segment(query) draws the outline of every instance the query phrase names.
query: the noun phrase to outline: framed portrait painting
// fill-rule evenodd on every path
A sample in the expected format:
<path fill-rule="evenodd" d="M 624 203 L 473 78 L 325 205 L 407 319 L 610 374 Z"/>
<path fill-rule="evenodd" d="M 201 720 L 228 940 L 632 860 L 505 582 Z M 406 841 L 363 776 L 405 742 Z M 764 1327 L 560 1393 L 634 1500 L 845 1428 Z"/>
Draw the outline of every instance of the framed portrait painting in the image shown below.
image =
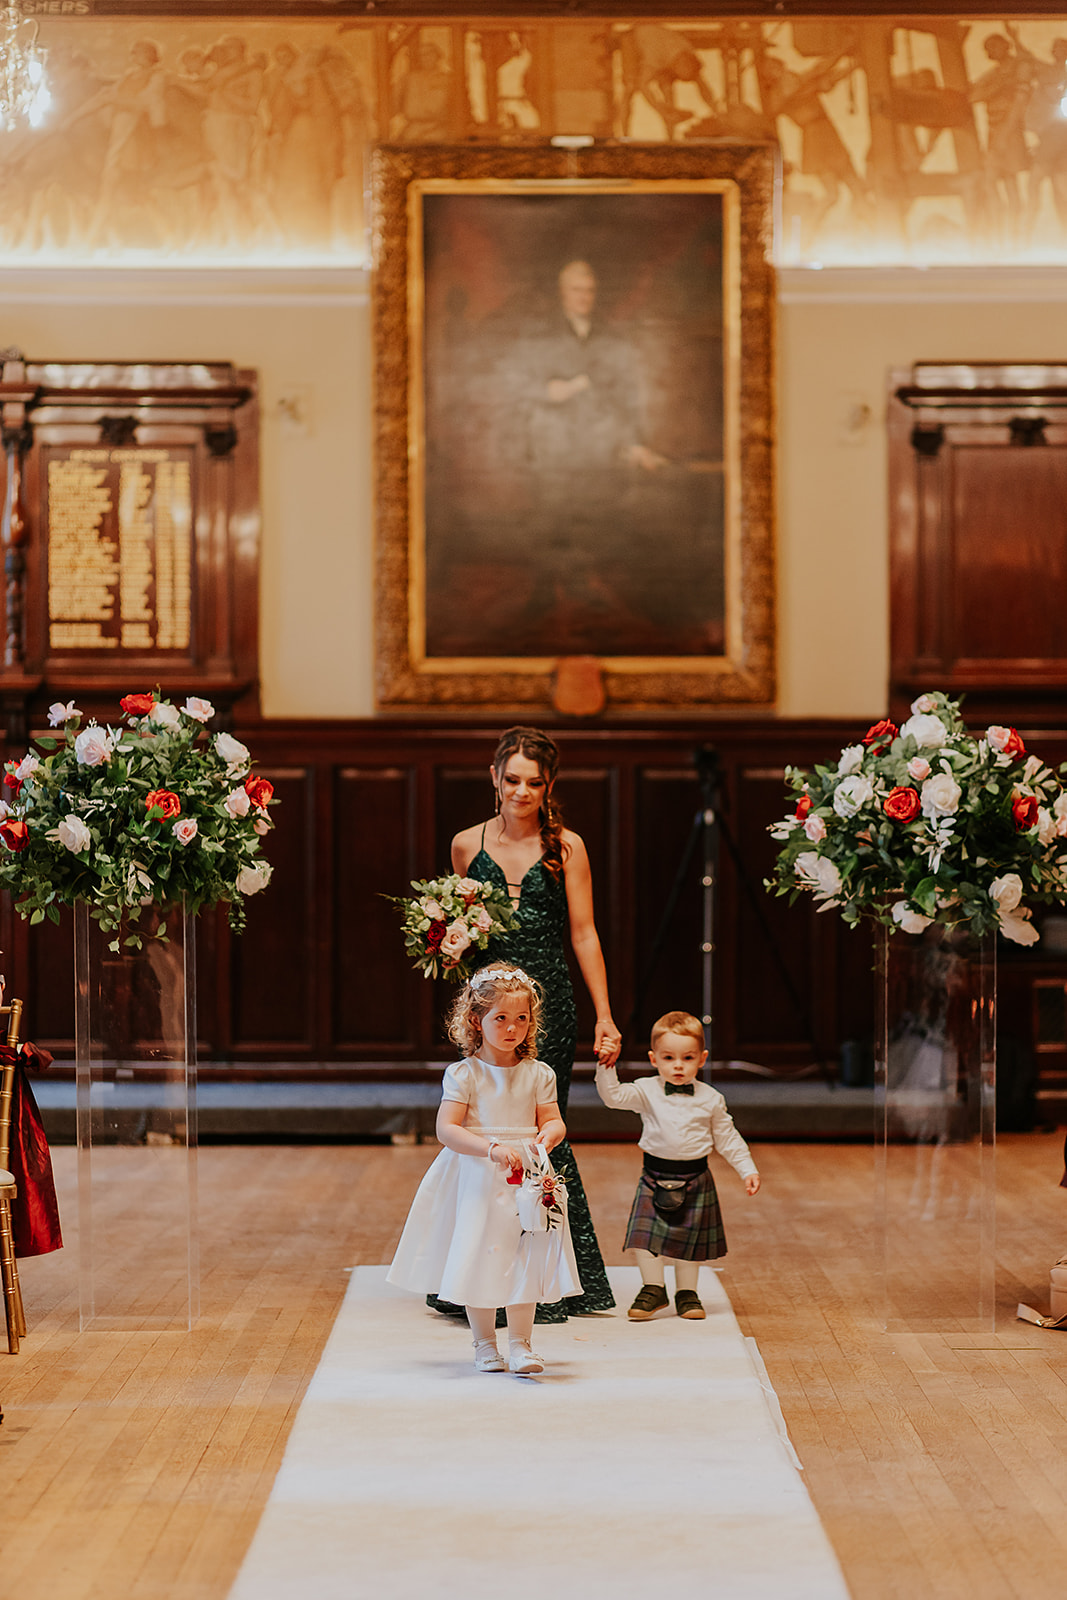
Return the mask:
<path fill-rule="evenodd" d="M 774 289 L 770 251 L 776 153 L 768 146 L 723 144 L 696 148 L 611 146 L 584 148 L 379 147 L 374 156 L 377 485 L 377 693 L 383 710 L 564 708 L 559 686 L 577 662 L 591 670 L 608 711 L 638 712 L 730 704 L 768 705 L 774 697 L 772 356 Z"/>

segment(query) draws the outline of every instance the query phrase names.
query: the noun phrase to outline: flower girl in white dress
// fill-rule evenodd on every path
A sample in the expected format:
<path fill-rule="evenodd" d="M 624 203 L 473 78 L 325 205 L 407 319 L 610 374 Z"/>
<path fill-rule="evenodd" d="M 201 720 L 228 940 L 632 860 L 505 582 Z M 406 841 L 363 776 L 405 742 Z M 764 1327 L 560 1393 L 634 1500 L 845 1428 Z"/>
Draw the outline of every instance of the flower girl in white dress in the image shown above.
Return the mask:
<path fill-rule="evenodd" d="M 387 1279 L 400 1287 L 465 1306 L 474 1339 L 476 1369 L 481 1373 L 507 1370 L 526 1377 L 543 1371 L 544 1362 L 530 1348 L 536 1305 L 582 1293 L 560 1183 L 547 1175 L 544 1225 L 524 1229 L 518 1206 L 523 1173 L 536 1174 L 543 1166 L 537 1146 L 548 1152 L 566 1137 L 552 1069 L 534 1057 L 540 1002 L 536 984 L 518 967 L 500 962 L 476 972 L 458 995 L 449 1018 L 449 1034 L 466 1058 L 446 1069 L 435 1132 L 444 1147 L 425 1175 L 415 1197 Z M 505 1306 L 510 1343 L 508 1361 L 497 1351 L 496 1309 Z"/>

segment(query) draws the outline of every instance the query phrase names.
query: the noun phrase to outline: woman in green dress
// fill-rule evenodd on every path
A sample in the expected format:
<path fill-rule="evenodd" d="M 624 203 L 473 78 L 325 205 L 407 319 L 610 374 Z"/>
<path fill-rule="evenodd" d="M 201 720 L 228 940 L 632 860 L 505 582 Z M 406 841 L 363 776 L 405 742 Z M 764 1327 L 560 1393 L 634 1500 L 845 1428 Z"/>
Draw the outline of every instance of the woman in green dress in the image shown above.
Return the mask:
<path fill-rule="evenodd" d="M 604 960 L 594 921 L 591 875 L 586 849 L 580 836 L 563 827 L 552 794 L 560 755 L 554 742 L 540 730 L 516 726 L 502 734 L 489 769 L 497 799 L 495 816 L 458 834 L 452 842 L 452 868 L 461 875 L 506 886 L 519 914 L 519 926 L 490 945 L 484 961 L 505 959 L 517 963 L 542 986 L 544 1006 L 537 1053 L 556 1073 L 560 1112 L 565 1115 L 577 1038 L 576 1009 L 564 947 L 564 929 L 569 927 L 571 943 L 596 1013 L 594 1051 L 607 1065 L 616 1061 L 622 1041 L 611 1013 Z M 566 1316 L 610 1309 L 614 1304 L 581 1181 L 568 1140 L 553 1151 L 553 1164 L 567 1179 L 569 1219 L 584 1294 L 538 1310 L 538 1320 L 565 1320 Z"/>

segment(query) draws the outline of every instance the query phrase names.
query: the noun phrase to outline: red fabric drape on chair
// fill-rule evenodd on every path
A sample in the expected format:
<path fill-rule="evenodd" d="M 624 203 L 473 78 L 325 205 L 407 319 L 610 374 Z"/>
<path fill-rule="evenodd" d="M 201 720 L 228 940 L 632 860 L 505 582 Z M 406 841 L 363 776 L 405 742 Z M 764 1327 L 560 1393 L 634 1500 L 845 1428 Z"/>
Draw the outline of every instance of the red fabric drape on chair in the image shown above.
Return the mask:
<path fill-rule="evenodd" d="M 20 1047 L 17 1058 L 11 1112 L 12 1122 L 9 1164 L 19 1190 L 12 1209 L 15 1256 L 23 1257 L 45 1254 L 61 1248 L 63 1244 L 49 1148 L 38 1108 L 27 1075 L 27 1062 L 40 1071 L 51 1065 L 53 1059 L 48 1052 L 28 1043 Z M 10 1061 L 10 1049 L 0 1045 L 0 1060 Z"/>

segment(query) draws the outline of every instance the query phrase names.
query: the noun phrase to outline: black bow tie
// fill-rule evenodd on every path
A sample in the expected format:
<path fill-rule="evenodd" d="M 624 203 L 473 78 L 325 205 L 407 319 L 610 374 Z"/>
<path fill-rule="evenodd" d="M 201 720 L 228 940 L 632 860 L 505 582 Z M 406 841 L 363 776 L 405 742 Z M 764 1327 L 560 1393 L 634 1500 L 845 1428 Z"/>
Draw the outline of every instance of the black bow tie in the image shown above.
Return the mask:
<path fill-rule="evenodd" d="M 694 1096 L 694 1084 L 690 1082 L 682 1084 L 676 1084 L 668 1081 L 664 1081 L 664 1091 L 666 1095 L 679 1094 Z"/>

